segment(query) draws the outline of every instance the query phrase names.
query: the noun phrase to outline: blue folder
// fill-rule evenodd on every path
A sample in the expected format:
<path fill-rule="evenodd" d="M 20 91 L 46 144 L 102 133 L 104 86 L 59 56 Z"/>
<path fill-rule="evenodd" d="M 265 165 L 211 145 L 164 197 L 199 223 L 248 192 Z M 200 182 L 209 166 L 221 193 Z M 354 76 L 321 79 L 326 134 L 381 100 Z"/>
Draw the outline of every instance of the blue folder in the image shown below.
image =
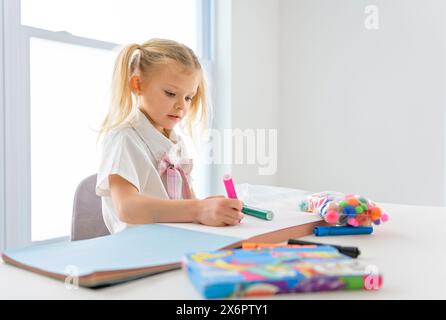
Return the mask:
<path fill-rule="evenodd" d="M 181 268 L 181 258 L 186 254 L 191 252 L 216 250 L 236 244 L 243 239 L 239 238 L 194 231 L 157 224 L 134 226 L 119 233 L 99 238 L 69 242 L 46 244 L 5 251 L 2 255 L 3 260 L 7 263 L 61 280 L 66 279 L 75 270 L 79 281 L 79 285 L 87 287 L 99 287 L 122 282 L 161 272 Z"/>

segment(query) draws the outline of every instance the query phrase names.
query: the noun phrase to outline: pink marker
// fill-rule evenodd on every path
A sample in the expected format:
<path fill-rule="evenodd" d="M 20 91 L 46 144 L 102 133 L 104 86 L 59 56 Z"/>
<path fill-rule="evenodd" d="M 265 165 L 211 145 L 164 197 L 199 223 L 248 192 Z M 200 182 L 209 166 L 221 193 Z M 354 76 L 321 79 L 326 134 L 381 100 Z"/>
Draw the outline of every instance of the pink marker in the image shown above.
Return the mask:
<path fill-rule="evenodd" d="M 228 197 L 229 198 L 233 199 L 237 199 L 237 195 L 235 189 L 232 177 L 230 174 L 225 174 L 223 178 L 223 180 L 226 190 Z"/>

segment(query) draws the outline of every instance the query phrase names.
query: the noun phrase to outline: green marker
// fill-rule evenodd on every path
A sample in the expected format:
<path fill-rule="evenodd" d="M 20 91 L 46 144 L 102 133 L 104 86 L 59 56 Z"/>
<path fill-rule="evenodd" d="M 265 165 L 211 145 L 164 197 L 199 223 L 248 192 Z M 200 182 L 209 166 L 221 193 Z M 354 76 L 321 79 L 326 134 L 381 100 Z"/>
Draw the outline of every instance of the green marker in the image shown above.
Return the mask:
<path fill-rule="evenodd" d="M 244 205 L 241 211 L 245 214 L 257 217 L 258 218 L 266 220 L 272 220 L 274 215 L 272 211 L 268 210 L 265 210 L 248 206 Z M 223 181 L 227 192 L 228 198 L 233 199 L 237 199 L 237 197 L 233 181 L 232 176 L 228 174 L 227 174 L 223 176 Z"/>
<path fill-rule="evenodd" d="M 269 210 L 265 210 L 248 206 L 244 205 L 243 204 L 242 212 L 245 214 L 253 216 L 261 219 L 268 220 L 272 220 L 274 216 L 273 212 Z"/>

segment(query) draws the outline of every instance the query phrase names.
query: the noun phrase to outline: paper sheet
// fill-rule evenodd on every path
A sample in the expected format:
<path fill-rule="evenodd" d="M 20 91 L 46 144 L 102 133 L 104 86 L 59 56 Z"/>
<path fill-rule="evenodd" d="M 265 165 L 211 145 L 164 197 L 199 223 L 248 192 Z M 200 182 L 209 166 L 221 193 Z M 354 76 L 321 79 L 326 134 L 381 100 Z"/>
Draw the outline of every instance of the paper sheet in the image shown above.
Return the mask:
<path fill-rule="evenodd" d="M 239 184 L 235 186 L 238 198 L 248 205 L 264 209 L 272 210 L 274 213 L 274 220 L 268 221 L 246 215 L 240 224 L 235 226 L 216 227 L 187 223 L 170 223 L 166 225 L 192 230 L 246 239 L 250 237 L 294 226 L 322 220 L 318 215 L 299 211 L 299 202 L 307 195 L 311 192 L 301 190 L 277 187 L 269 186 L 245 184 Z"/>

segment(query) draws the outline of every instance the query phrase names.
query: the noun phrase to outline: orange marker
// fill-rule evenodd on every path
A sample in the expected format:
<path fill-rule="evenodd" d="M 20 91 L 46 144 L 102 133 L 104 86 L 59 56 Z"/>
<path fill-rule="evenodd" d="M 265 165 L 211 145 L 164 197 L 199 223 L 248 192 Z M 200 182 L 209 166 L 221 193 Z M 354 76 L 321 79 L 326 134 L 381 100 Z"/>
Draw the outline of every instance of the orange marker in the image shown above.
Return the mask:
<path fill-rule="evenodd" d="M 246 250 L 250 250 L 262 248 L 314 248 L 318 246 L 314 245 L 295 245 L 281 244 L 261 243 L 248 242 L 244 242 L 243 244 L 242 242 L 242 249 Z"/>

